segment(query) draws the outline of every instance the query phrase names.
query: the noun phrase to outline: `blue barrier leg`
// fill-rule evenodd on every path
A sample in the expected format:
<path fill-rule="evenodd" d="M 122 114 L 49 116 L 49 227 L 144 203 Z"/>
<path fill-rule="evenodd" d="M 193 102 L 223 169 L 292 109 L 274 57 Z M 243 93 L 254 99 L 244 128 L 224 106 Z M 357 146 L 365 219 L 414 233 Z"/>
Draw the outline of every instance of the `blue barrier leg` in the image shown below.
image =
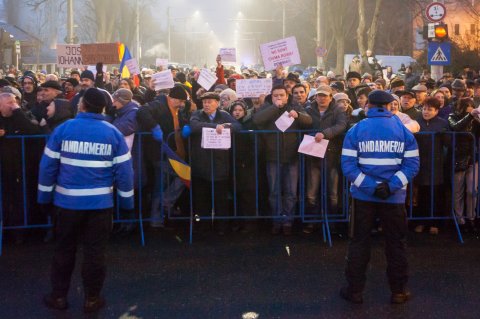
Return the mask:
<path fill-rule="evenodd" d="M 2 176 L 1 172 L 2 170 L 2 164 L 0 161 L 0 256 L 2 255 L 3 239 L 3 199 Z"/>
<path fill-rule="evenodd" d="M 138 180 L 139 178 L 138 187 L 138 198 L 139 220 L 139 225 L 141 240 L 141 244 L 144 248 L 145 244 L 145 239 L 143 223 L 143 216 L 142 209 L 143 211 L 142 200 L 142 168 L 143 170 L 142 163 L 142 146 L 141 148 L 142 136 L 138 134 L 137 146 L 137 150 L 138 150 L 137 154 L 138 170 Z"/>

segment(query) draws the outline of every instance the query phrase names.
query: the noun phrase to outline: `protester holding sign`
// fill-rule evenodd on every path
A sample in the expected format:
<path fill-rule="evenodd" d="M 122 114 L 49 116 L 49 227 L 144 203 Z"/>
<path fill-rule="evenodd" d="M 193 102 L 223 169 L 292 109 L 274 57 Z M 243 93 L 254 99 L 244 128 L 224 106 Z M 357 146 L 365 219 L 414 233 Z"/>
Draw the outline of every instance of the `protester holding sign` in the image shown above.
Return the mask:
<path fill-rule="evenodd" d="M 214 128 L 218 134 L 222 134 L 223 130 L 227 128 L 234 132 L 241 130 L 241 125 L 227 112 L 218 109 L 220 103 L 220 99 L 219 95 L 213 92 L 207 92 L 200 97 L 204 108 L 193 113 L 190 119 L 190 123 L 192 131 L 191 141 L 192 177 L 192 184 L 194 211 L 199 214 L 205 216 L 212 214 L 213 219 L 215 215 L 222 216 L 229 216 L 228 197 L 229 184 L 228 181 L 230 169 L 230 151 L 222 149 L 213 150 L 209 150 L 201 148 L 202 132 L 203 128 Z M 223 235 L 228 229 L 228 223 L 218 223 L 218 235 Z M 211 207 L 212 197 L 214 198 L 214 207 Z"/>
<path fill-rule="evenodd" d="M 283 226 L 283 231 L 285 235 L 291 235 L 294 211 L 296 206 L 297 196 L 298 172 L 298 156 L 297 151 L 299 143 L 296 133 L 270 134 L 261 135 L 265 148 L 267 164 L 267 173 L 269 188 L 269 201 L 271 210 L 273 215 L 279 217 L 274 222 L 272 230 L 272 234 L 279 234 Z M 272 103 L 267 103 L 260 108 L 253 116 L 253 121 L 261 130 L 272 130 L 279 131 L 279 128 L 274 123 L 285 113 L 294 120 L 287 131 L 310 128 L 313 119 L 299 106 L 293 105 L 288 102 L 288 96 L 286 88 L 282 85 L 272 87 L 271 96 Z"/>

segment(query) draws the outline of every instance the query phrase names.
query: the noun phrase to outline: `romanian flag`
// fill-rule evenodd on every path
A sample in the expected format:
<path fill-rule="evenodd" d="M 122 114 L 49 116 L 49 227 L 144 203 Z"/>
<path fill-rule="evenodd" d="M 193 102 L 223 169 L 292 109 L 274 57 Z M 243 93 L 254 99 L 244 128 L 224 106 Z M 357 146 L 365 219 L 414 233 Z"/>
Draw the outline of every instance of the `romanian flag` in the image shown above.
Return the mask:
<path fill-rule="evenodd" d="M 125 63 L 129 60 L 133 58 L 132 57 L 129 50 L 127 46 L 126 46 L 122 43 L 120 43 L 118 47 L 118 51 L 120 64 L 119 70 L 122 78 L 130 78 L 131 75 L 129 70 Z M 138 87 L 141 84 L 137 75 L 134 75 L 133 79 L 136 86 Z"/>
<path fill-rule="evenodd" d="M 162 148 L 165 153 L 167 156 L 169 162 L 173 169 L 185 185 L 189 188 L 190 188 L 191 176 L 191 167 L 176 154 L 166 143 L 162 143 Z"/>

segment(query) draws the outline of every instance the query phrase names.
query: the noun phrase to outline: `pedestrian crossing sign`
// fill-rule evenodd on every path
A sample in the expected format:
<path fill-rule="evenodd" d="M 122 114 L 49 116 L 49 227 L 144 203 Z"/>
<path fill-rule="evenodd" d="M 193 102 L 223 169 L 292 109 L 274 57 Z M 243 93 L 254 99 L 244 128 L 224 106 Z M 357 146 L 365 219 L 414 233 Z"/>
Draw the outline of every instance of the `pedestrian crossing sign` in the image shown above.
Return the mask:
<path fill-rule="evenodd" d="M 451 65 L 451 42 L 430 42 L 428 48 L 428 65 Z"/>

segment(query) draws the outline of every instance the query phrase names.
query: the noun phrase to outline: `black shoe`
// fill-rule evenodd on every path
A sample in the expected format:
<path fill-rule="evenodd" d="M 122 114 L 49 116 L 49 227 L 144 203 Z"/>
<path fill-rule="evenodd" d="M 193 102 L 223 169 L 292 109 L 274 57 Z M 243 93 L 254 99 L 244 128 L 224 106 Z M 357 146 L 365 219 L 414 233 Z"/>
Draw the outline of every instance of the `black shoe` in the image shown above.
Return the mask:
<path fill-rule="evenodd" d="M 103 307 L 104 307 L 106 303 L 104 298 L 99 296 L 95 297 L 89 297 L 85 299 L 84 306 L 84 312 L 86 313 L 90 313 L 95 312 L 99 310 Z"/>
<path fill-rule="evenodd" d="M 361 292 L 359 293 L 352 293 L 348 287 L 342 287 L 340 291 L 340 296 L 347 301 L 348 301 L 355 304 L 362 304 L 363 302 L 363 296 Z"/>
<path fill-rule="evenodd" d="M 68 303 L 66 298 L 65 297 L 61 297 L 57 298 L 53 297 L 52 294 L 48 294 L 44 296 L 43 301 L 46 306 L 51 309 L 60 310 L 66 310 L 68 307 Z"/>
<path fill-rule="evenodd" d="M 404 291 L 406 292 L 398 293 L 392 293 L 391 298 L 391 303 L 394 304 L 403 304 L 407 302 L 411 297 L 411 293 L 408 291 Z"/>
<path fill-rule="evenodd" d="M 312 234 L 314 231 L 314 227 L 313 223 L 310 223 L 308 224 L 303 227 L 303 233 L 306 234 Z"/>

